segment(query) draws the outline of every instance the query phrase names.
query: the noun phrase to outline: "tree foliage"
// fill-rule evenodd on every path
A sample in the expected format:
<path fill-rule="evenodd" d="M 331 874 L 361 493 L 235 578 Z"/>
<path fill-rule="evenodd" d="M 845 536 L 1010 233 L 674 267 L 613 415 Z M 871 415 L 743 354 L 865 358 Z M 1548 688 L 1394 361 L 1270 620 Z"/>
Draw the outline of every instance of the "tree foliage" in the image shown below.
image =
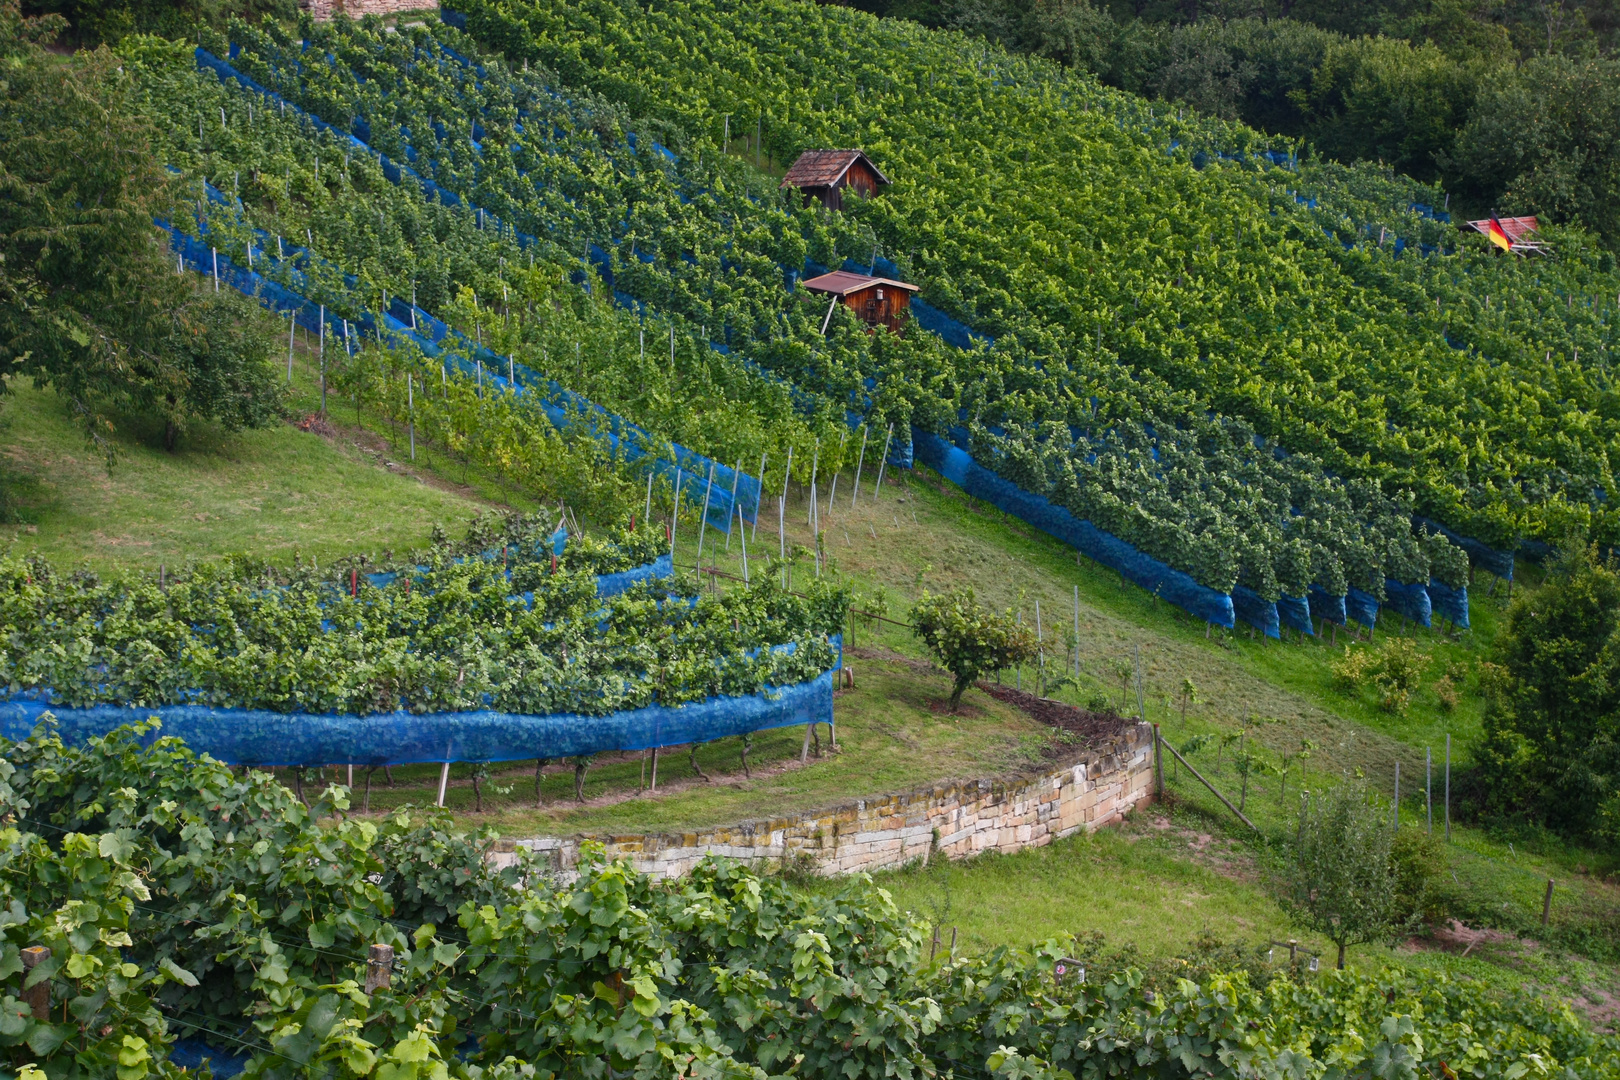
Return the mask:
<path fill-rule="evenodd" d="M 152 220 L 172 212 L 173 187 L 153 148 L 153 131 L 132 100 L 133 82 L 107 49 L 56 58 L 28 40 L 41 34 L 15 17 L 15 0 L 8 0 L 0 21 L 0 53 L 10 54 L 0 92 L 0 261 L 8 285 L 0 294 L 0 388 L 21 375 L 51 387 L 69 402 L 92 438 L 110 453 L 114 417 L 125 414 L 161 420 L 171 449 L 189 424 L 207 419 L 229 428 L 264 425 L 277 417 L 281 391 L 269 359 L 270 345 L 255 308 L 238 297 L 203 292 L 175 272 Z"/>
<path fill-rule="evenodd" d="M 251 1057 L 248 1076 L 283 1079 L 599 1080 L 611 1076 L 762 1080 L 769 1076 L 889 1080 L 972 1074 L 999 1080 L 1097 1078 L 1424 1076 L 1511 1078 L 1529 1074 L 1611 1080 L 1620 1074 L 1620 1042 L 1589 1030 L 1566 1008 L 1431 974 L 1267 971 L 1254 956 L 1216 948 L 1152 970 L 1073 936 L 930 963 L 924 926 L 862 875 L 814 891 L 724 860 L 706 860 L 681 879 L 655 881 L 589 847 L 566 882 L 524 856 L 502 871 L 490 865 L 494 836 L 457 834 L 444 811 L 404 809 L 379 820 L 350 818 L 345 789 L 331 786 L 309 809 L 266 773 L 236 772 L 139 727 L 70 749 L 43 729 L 0 757 L 0 1068 L 39 1080 L 181 1078 L 166 1058 L 175 1039 L 190 1036 Z M 48 1018 L 38 1021 L 20 1001 L 20 949 L 47 943 Z M 369 946 L 394 948 L 390 987 L 363 992 Z M 1088 974 L 1054 978 L 1057 960 L 1079 957 Z"/>
<path fill-rule="evenodd" d="M 1476 755 L 1486 812 L 1539 822 L 1567 835 L 1620 847 L 1620 565 L 1591 546 L 1571 542 L 1552 560 L 1544 584 L 1515 598 L 1496 641 L 1494 658 L 1482 679 L 1487 698 L 1485 738 Z"/>
<path fill-rule="evenodd" d="M 1015 620 L 1011 612 L 996 613 L 979 604 L 971 587 L 964 587 L 942 595 L 924 594 L 914 607 L 911 615 L 914 631 L 955 680 L 948 704 L 952 711 L 956 710 L 966 689 L 983 674 L 1031 661 L 1037 656 L 1037 645 L 1032 631 Z"/>
<path fill-rule="evenodd" d="M 1390 813 L 1361 786 L 1347 784 L 1329 793 L 1312 797 L 1302 807 L 1296 842 L 1285 852 L 1277 899 L 1298 924 L 1323 935 L 1338 947 L 1337 967 L 1343 968 L 1348 947 L 1359 944 L 1394 941 L 1416 925 L 1413 910 L 1402 905 L 1402 879 L 1392 858 L 1393 833 Z"/>

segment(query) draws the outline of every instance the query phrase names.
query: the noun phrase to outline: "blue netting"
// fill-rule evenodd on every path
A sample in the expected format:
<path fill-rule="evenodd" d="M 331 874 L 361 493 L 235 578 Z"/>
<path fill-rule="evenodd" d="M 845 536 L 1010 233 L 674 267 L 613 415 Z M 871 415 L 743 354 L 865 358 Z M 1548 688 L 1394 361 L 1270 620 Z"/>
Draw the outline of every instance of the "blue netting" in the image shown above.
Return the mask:
<path fill-rule="evenodd" d="M 1414 517 L 1414 524 L 1442 534 L 1453 543 L 1462 548 L 1469 557 L 1471 565 L 1485 570 L 1509 581 L 1513 578 L 1514 555 L 1491 547 L 1478 540 L 1462 536 L 1433 520 L 1422 517 Z"/>
<path fill-rule="evenodd" d="M 1313 636 L 1315 635 L 1315 627 L 1312 620 L 1312 608 L 1308 597 L 1296 598 L 1281 596 L 1275 605 L 1279 620 L 1282 625 Z"/>
<path fill-rule="evenodd" d="M 1345 608 L 1347 617 L 1370 629 L 1375 628 L 1379 604 L 1377 600 L 1369 594 L 1354 587 L 1350 587 L 1345 598 Z"/>
<path fill-rule="evenodd" d="M 1407 585 L 1386 578 L 1385 592 L 1386 596 L 1385 606 L 1427 628 L 1431 625 L 1431 602 L 1426 587 L 1420 584 Z"/>
<path fill-rule="evenodd" d="M 1231 629 L 1234 624 L 1233 599 L 1197 583 L 1188 575 L 1146 555 L 1130 545 L 1043 498 L 1019 488 L 979 465 L 965 452 L 933 434 L 914 427 L 912 437 L 916 458 L 976 498 L 983 499 L 1074 547 L 1097 562 L 1122 574 L 1125 578 L 1206 621 Z"/>
<path fill-rule="evenodd" d="M 746 697 L 722 697 L 676 707 L 654 705 L 604 716 L 569 714 L 533 715 L 492 711 L 415 714 L 401 711 L 363 715 L 325 715 L 189 706 L 140 707 L 104 705 L 81 708 L 54 707 L 40 697 L 17 697 L 0 704 L 0 738 L 25 739 L 46 712 L 55 715 L 59 736 L 70 745 L 155 716 L 162 721 L 161 735 L 181 737 L 194 750 L 231 764 L 260 766 L 395 765 L 446 762 L 493 762 L 569 756 L 700 742 L 767 729 L 818 722 L 833 723 L 833 674 L 830 670 L 807 682 Z"/>
<path fill-rule="evenodd" d="M 1468 602 L 1468 594 L 1466 586 L 1454 590 L 1432 578 L 1427 588 L 1433 612 L 1451 620 L 1458 629 L 1469 629 Z"/>
<path fill-rule="evenodd" d="M 1307 597 L 1312 615 L 1339 625 L 1345 625 L 1347 619 L 1345 596 L 1331 596 L 1320 586 L 1313 584 L 1309 586 Z"/>
<path fill-rule="evenodd" d="M 1257 593 L 1241 585 L 1235 585 L 1231 595 L 1231 602 L 1237 618 L 1262 631 L 1266 637 L 1280 638 L 1278 609 L 1276 603 L 1264 601 Z"/>
<path fill-rule="evenodd" d="M 597 596 L 604 599 L 619 595 L 640 581 L 672 577 L 674 572 L 672 556 L 666 554 L 658 557 L 653 563 L 624 571 L 597 576 Z"/>
<path fill-rule="evenodd" d="M 675 443 L 660 443 L 643 429 L 518 364 L 481 347 L 417 308 L 418 331 L 391 314 L 363 313 L 349 324 L 360 335 L 412 346 L 468 377 L 490 383 L 492 391 L 511 389 L 518 394 L 535 392 L 536 403 L 559 429 L 583 415 L 594 430 L 630 462 L 644 461 L 648 469 L 674 485 L 678 480 L 687 500 L 709 500 L 708 525 L 729 533 L 740 504 L 745 522 L 757 518 L 760 495 L 759 480 Z M 344 320 L 292 290 L 240 266 L 204 243 L 159 220 L 182 267 L 218 277 L 221 284 L 253 297 L 272 310 L 291 313 L 296 323 L 313 333 L 321 334 L 323 314 L 328 338 L 338 343 Z M 439 343 L 452 342 L 474 356 L 472 361 L 443 351 Z M 519 376 L 515 387 L 500 370 Z M 309 259 L 304 249 L 287 249 Z M 654 452 L 670 454 L 671 462 Z"/>
<path fill-rule="evenodd" d="M 172 1064 L 194 1072 L 198 1071 L 206 1060 L 210 1066 L 213 1077 L 222 1079 L 239 1075 L 244 1071 L 250 1060 L 250 1055 L 237 1052 L 219 1050 L 198 1039 L 187 1038 L 175 1040 L 169 1059 Z"/>

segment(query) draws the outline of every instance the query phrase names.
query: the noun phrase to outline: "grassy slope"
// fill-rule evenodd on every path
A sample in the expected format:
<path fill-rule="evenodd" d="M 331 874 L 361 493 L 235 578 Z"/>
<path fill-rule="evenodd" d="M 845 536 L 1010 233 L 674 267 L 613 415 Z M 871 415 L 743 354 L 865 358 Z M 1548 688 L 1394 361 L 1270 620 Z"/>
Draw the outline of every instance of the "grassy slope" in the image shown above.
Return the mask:
<path fill-rule="evenodd" d="M 15 534 L 17 551 L 36 551 L 65 566 L 85 563 L 100 571 L 130 566 L 150 569 L 247 550 L 277 561 L 290 561 L 296 552 L 323 560 L 354 551 L 401 550 L 424 543 L 434 522 L 449 524 L 471 516 L 481 504 L 473 491 L 424 481 L 347 438 L 325 439 L 287 424 L 234 434 L 200 430 L 171 455 L 140 429 L 117 438 L 117 463 L 109 470 L 103 458 L 87 445 L 63 402 L 52 393 L 21 385 L 3 402 L 0 462 L 16 490 L 25 527 L 0 527 L 0 535 Z M 307 384 L 293 405 L 307 404 Z"/>
<path fill-rule="evenodd" d="M 1334 688 L 1330 667 L 1336 651 L 1322 644 L 1260 643 L 1240 634 L 1205 638 L 1203 628 L 1104 571 L 920 472 L 890 475 L 878 500 L 868 471 L 859 508 L 849 507 L 850 476 L 821 520 L 834 572 L 847 574 L 867 607 L 883 605 L 899 620 L 920 591 L 971 583 L 988 601 L 1032 613 L 1038 597 L 1054 655 L 1073 626 L 1074 589 L 1080 593 L 1079 680 L 1057 696 L 1122 698 L 1113 666 L 1141 647 L 1149 712 L 1173 739 L 1234 729 L 1246 716 L 1263 718 L 1253 737 L 1278 750 L 1310 737 L 1320 748 L 1290 783 L 1318 786 L 1360 769 L 1385 789 L 1394 759 L 1402 759 L 1408 792 L 1421 772 L 1421 748 L 1452 732 L 1460 755 L 1478 733 L 1477 701 L 1446 713 L 1426 689 L 1405 717 L 1392 718 Z M 342 426 L 331 440 L 286 426 L 229 436 L 203 434 L 172 456 L 133 436 L 122 441 L 120 463 L 111 474 L 85 446 L 58 400 L 22 387 L 6 405 L 0 443 L 35 534 L 19 530 L 19 546 L 102 569 L 170 563 L 248 549 L 287 559 L 295 550 L 319 557 L 421 543 L 433 521 L 453 522 L 500 498 L 496 488 L 423 446 L 419 475 L 381 464 L 407 455 L 378 435 Z M 1045 738 L 1026 719 L 977 694 L 978 714 L 950 721 L 930 709 L 946 681 L 902 663 L 856 656 L 860 688 L 838 700 L 842 753 L 797 766 L 800 732 L 761 733 L 751 753 L 755 779 L 742 779 L 735 739 L 702 749 L 698 761 L 716 782 L 697 781 L 684 754 L 663 757 L 659 796 L 628 797 L 639 786 L 640 758 L 605 760 L 591 771 L 585 807 L 572 805 L 572 770 L 558 762 L 545 775 L 543 811 L 531 809 L 533 767 L 520 764 L 492 777 L 491 811 L 475 817 L 508 833 L 689 828 L 777 814 L 953 777 L 1009 772 L 1037 760 Z M 907 907 L 962 931 L 962 948 L 1026 941 L 1064 930 L 1100 930 L 1153 956 L 1174 953 L 1200 928 L 1252 939 L 1289 936 L 1288 923 L 1255 876 L 1253 843 L 1222 808 L 1183 774 L 1170 785 L 1178 808 L 1169 826 L 1144 824 L 1015 856 L 880 876 Z M 1516 910 L 1536 911 L 1547 875 L 1560 881 L 1556 914 L 1614 910 L 1614 889 L 1576 871 L 1591 856 L 1578 852 L 1532 855 L 1459 828 L 1451 862 L 1469 888 L 1498 895 Z M 1500 973 L 1599 997 L 1615 989 L 1612 969 L 1488 942 L 1465 960 L 1433 956 L 1405 961 Z M 1475 595 L 1475 632 L 1454 643 L 1420 635 L 1435 658 L 1430 681 L 1449 663 L 1471 665 L 1492 633 L 1501 602 Z M 374 809 L 431 798 L 434 766 L 396 769 L 396 789 L 375 778 Z M 1272 778 L 1257 783 L 1246 806 L 1265 828 L 1277 830 L 1293 803 Z M 856 644 L 917 655 L 917 643 L 901 627 L 856 623 Z M 788 542 L 809 544 L 805 497 L 789 499 Z M 773 521 L 765 521 L 751 546 L 754 568 L 778 547 Z M 449 804 L 465 811 L 473 802 L 468 767 L 454 772 Z M 313 390 L 301 357 L 293 415 L 313 408 Z M 1240 778 L 1204 754 L 1200 766 L 1234 795 Z M 1185 677 L 1200 688 L 1183 727 L 1176 696 Z M 717 565 L 740 573 L 742 544 L 735 540 Z M 695 538 L 687 522 L 680 544 L 682 564 L 696 561 Z M 1396 955 L 1373 947 L 1361 955 L 1374 960 Z M 335 422 L 351 419 L 333 402 Z"/>
<path fill-rule="evenodd" d="M 746 778 L 740 763 L 741 740 L 731 737 L 700 747 L 696 760 L 710 781 L 694 774 L 685 747 L 661 755 L 657 793 L 638 794 L 645 776 L 643 754 L 601 755 L 588 773 L 585 805 L 575 803 L 572 764 L 560 761 L 549 765 L 541 786 L 542 809 L 534 809 L 534 773 L 532 761 L 496 771 L 490 782 L 507 792 L 485 790 L 487 812 L 476 819 L 508 835 L 694 829 L 836 805 L 877 793 L 907 790 L 939 780 L 1005 775 L 1038 765 L 1054 745 L 1047 729 L 977 691 L 966 718 L 951 718 L 934 710 L 939 680 L 921 676 L 904 663 L 860 661 L 859 687 L 839 694 L 836 711 L 839 750 L 799 764 L 804 732 L 802 726 L 756 734 L 748 757 L 753 778 Z M 372 810 L 434 798 L 438 766 L 395 769 L 397 788 L 373 787 Z M 464 812 L 474 805 L 469 766 L 455 766 L 447 804 Z"/>

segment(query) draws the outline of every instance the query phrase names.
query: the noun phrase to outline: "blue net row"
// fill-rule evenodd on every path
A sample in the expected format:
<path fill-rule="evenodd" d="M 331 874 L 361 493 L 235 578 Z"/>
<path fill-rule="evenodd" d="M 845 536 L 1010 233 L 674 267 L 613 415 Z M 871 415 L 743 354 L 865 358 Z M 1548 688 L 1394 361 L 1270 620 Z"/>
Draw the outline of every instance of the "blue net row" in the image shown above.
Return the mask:
<path fill-rule="evenodd" d="M 676 707 L 658 705 L 601 716 L 569 714 L 533 715 L 492 711 L 445 713 L 388 712 L 363 715 L 324 715 L 191 706 L 142 707 L 105 705 L 77 708 L 54 706 L 43 700 L 12 699 L 0 705 L 0 738 L 24 740 L 47 712 L 55 718 L 56 730 L 65 743 L 79 744 L 123 726 L 156 717 L 162 722 L 161 735 L 182 737 L 190 748 L 236 766 L 314 766 L 337 764 L 372 766 L 451 762 L 497 762 L 639 750 L 711 740 L 775 728 L 833 721 L 833 674 L 830 670 L 810 681 L 745 697 L 720 697 Z"/>
<path fill-rule="evenodd" d="M 1045 499 L 1018 487 L 975 462 L 970 455 L 936 435 L 914 427 L 912 440 L 917 460 L 930 467 L 974 497 L 982 499 L 1078 549 L 1093 560 L 1120 573 L 1123 577 L 1210 623 L 1229 628 L 1234 626 L 1233 598 L 1201 585 L 1185 573 L 1174 569 Z"/>
<path fill-rule="evenodd" d="M 676 443 L 660 443 L 643 429 L 587 401 L 556 383 L 470 342 L 435 319 L 441 330 L 439 341 L 459 344 L 475 354 L 473 362 L 445 351 L 439 345 L 391 314 L 364 313 L 350 324 L 295 291 L 239 265 L 210 246 L 162 221 L 157 222 L 168 234 L 180 267 L 218 278 L 221 284 L 252 297 L 271 310 L 290 314 L 296 323 L 312 333 L 328 335 L 336 348 L 351 333 L 397 345 L 411 346 L 466 376 L 490 383 L 492 392 L 508 390 L 521 394 L 535 390 L 535 401 L 559 429 L 583 415 L 614 453 L 622 453 L 626 461 L 639 462 L 673 486 L 679 483 L 689 506 L 708 498 L 708 525 L 729 533 L 740 505 L 745 522 L 757 518 L 761 488 L 759 479 L 723 465 Z M 418 326 L 426 328 L 427 312 L 418 311 Z M 503 369 L 519 378 L 513 386 Z"/>

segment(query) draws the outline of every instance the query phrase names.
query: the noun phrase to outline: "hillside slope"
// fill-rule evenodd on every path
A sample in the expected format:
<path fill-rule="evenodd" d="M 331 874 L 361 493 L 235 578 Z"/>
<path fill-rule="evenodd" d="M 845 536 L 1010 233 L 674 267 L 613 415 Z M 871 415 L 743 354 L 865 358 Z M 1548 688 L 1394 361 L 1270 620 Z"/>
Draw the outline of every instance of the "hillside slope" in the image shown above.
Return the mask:
<path fill-rule="evenodd" d="M 1519 536 L 1558 537 L 1571 522 L 1596 520 L 1609 536 L 1614 512 L 1591 496 L 1614 491 L 1609 459 L 1620 416 L 1607 372 L 1620 277 L 1589 237 L 1552 230 L 1556 260 L 1488 262 L 1480 246 L 1425 216 L 1441 194 L 1373 168 L 1288 169 L 1259 153 L 1279 149 L 1252 130 L 1190 116 L 1153 116 L 1148 105 L 1046 63 L 1008 55 L 961 36 L 815 4 L 707 2 L 654 6 L 598 0 L 540 5 L 517 0 L 460 0 L 470 31 L 512 58 L 547 64 L 564 80 L 682 124 L 696 142 L 717 142 L 727 116 L 760 129 L 773 159 L 788 160 L 807 146 L 863 145 L 895 179 L 890 191 L 853 211 L 933 300 L 990 333 L 1021 341 L 1001 378 L 961 386 L 959 409 L 988 423 L 1091 420 L 1092 399 L 1105 411 L 1165 405 L 1172 395 L 1246 419 L 1291 450 L 1319 454 L 1331 469 L 1413 489 L 1421 511 L 1488 543 L 1510 548 Z M 1397 239 L 1462 248 L 1458 255 L 1420 260 L 1391 251 Z"/>

